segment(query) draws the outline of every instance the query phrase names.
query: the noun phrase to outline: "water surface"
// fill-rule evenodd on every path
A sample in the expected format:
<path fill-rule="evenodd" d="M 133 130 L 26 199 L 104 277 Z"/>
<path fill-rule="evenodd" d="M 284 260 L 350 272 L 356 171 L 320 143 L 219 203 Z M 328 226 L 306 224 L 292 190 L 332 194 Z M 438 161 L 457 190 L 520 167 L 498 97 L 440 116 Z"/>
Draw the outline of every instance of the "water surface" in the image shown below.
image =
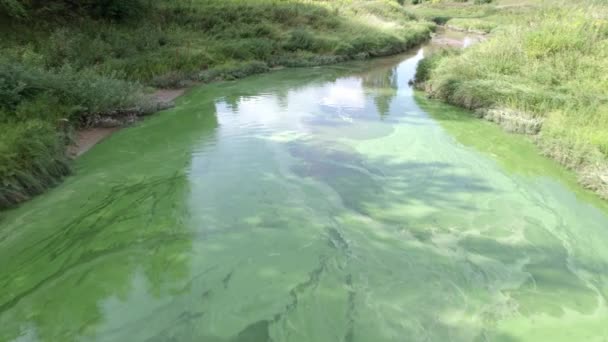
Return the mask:
<path fill-rule="evenodd" d="M 322 68 L 289 70 L 196 88 L 178 101 L 177 107 L 115 134 L 77 161 L 76 174 L 54 190 L 0 217 L 0 341 L 476 341 L 604 341 L 608 339 L 608 218 L 606 206 L 576 186 L 573 176 L 537 154 L 531 143 L 456 109 L 421 98 L 407 85 L 423 53 Z"/>

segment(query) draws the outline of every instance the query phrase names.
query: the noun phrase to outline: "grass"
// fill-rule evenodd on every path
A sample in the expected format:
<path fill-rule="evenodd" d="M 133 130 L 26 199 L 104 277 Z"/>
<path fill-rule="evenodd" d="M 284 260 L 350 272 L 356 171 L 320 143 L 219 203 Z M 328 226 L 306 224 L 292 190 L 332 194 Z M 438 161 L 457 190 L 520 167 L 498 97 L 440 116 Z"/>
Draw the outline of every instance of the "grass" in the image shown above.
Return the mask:
<path fill-rule="evenodd" d="M 493 15 L 499 12 L 496 8 L 496 4 L 494 3 L 480 5 L 476 5 L 469 2 L 439 1 L 429 1 L 408 8 L 412 13 L 418 17 L 435 22 L 438 24 L 444 24 L 452 19 L 468 19 L 485 18 Z"/>
<path fill-rule="evenodd" d="M 311 66 L 399 53 L 427 39 L 436 24 L 414 17 L 396 0 L 350 0 L 330 1 L 286 0 L 224 0 L 104 1 L 89 0 L 77 3 L 68 1 L 30 2 L 18 0 L 0 0 L 0 129 L 0 209 L 17 204 L 55 184 L 69 172 L 69 162 L 64 154 L 73 129 L 85 125 L 110 112 L 140 110 L 147 87 L 181 87 L 193 82 L 208 82 L 224 79 L 235 79 L 281 67 Z"/>
<path fill-rule="evenodd" d="M 18 44 L 21 54 L 42 60 L 45 65 L 52 68 L 67 64 L 79 69 L 90 68 L 101 74 L 118 73 L 125 79 L 163 87 L 177 86 L 184 81 L 200 81 L 202 71 L 206 71 L 205 76 L 214 71 L 232 70 L 241 65 L 244 70 L 263 70 L 250 68 L 250 62 L 255 61 L 274 67 L 288 62 L 292 65 L 306 65 L 332 62 L 355 58 L 383 55 L 400 52 L 426 39 L 432 27 L 431 23 L 415 20 L 396 0 L 349 0 L 334 2 L 317 1 L 229 0 L 173 0 L 158 2 L 143 20 L 118 24 L 91 19 L 72 21 L 58 25 L 44 24 L 34 30 L 25 27 L 26 23 L 15 31 L 19 34 L 9 38 L 13 43 L 20 40 L 23 31 L 30 31 L 29 45 Z"/>
<path fill-rule="evenodd" d="M 479 19 L 471 18 L 453 18 L 446 22 L 445 26 L 450 29 L 469 32 L 480 33 L 484 34 L 489 33 L 497 26 L 495 23 L 488 21 Z"/>
<path fill-rule="evenodd" d="M 474 110 L 481 116 L 499 123 L 509 130 L 535 134 L 534 139 L 545 153 L 566 166 L 578 171 L 582 184 L 608 199 L 608 95 L 608 79 L 605 72 L 608 68 L 608 6 L 594 1 L 584 1 L 577 4 L 555 2 L 532 8 L 507 22 L 501 23 L 488 41 L 477 45 L 461 53 L 441 54 L 422 64 L 423 70 L 418 80 L 433 97 Z"/>
<path fill-rule="evenodd" d="M 530 13 L 538 9 L 543 4 L 547 2 L 554 2 L 560 0 L 493 0 L 489 1 L 481 0 L 478 5 L 475 1 L 463 1 L 445 0 L 443 1 L 433 1 L 423 2 L 422 4 L 408 7 L 408 10 L 418 17 L 423 19 L 432 21 L 455 30 L 475 32 L 478 33 L 490 33 L 495 29 L 504 26 L 515 24 L 524 24 Z"/>
<path fill-rule="evenodd" d="M 46 188 L 55 184 L 70 171 L 68 161 L 63 150 L 62 138 L 53 126 L 45 121 L 35 119 L 23 122 L 7 124 L 0 124 L 0 129 L 3 133 L 0 143 L 0 174 L 2 178 L 0 197 L 0 207 L 8 207 L 14 204 L 28 199 L 32 196 L 43 192 Z"/>
<path fill-rule="evenodd" d="M 135 105 L 141 87 L 109 76 L 103 77 L 88 70 L 77 71 L 67 66 L 57 70 L 50 70 L 30 64 L 17 63 L 5 57 L 0 57 L 0 146 L 0 208 L 9 206 L 27 199 L 41 192 L 46 188 L 55 184 L 70 171 L 65 153 L 65 147 L 69 141 L 72 128 L 87 120 L 87 115 Z"/>

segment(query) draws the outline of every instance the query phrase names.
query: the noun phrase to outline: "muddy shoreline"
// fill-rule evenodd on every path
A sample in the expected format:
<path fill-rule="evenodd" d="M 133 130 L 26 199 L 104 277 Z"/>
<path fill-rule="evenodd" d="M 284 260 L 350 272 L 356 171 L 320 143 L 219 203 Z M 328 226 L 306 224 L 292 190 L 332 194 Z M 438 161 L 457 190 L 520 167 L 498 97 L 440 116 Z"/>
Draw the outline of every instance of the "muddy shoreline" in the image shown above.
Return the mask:
<path fill-rule="evenodd" d="M 80 129 L 75 132 L 74 140 L 74 144 L 70 145 L 67 152 L 70 157 L 77 158 L 85 153 L 97 144 L 107 138 L 115 132 L 125 127 L 130 123 L 136 122 L 139 118 L 137 115 L 131 115 L 122 120 L 113 120 L 108 123 L 101 125 L 96 125 L 93 127 Z M 179 89 L 158 89 L 150 98 L 150 104 L 154 107 L 161 109 L 169 108 L 173 106 L 173 102 L 187 91 L 187 88 L 181 88 Z"/>

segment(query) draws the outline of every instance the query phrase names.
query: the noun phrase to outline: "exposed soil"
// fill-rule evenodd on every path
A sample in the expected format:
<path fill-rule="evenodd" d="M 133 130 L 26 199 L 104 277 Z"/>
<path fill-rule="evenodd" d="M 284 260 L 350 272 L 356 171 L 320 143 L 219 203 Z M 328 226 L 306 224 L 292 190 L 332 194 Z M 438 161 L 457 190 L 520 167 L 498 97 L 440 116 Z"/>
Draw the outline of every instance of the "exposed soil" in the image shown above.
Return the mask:
<path fill-rule="evenodd" d="M 68 147 L 68 155 L 75 158 L 83 154 L 100 142 L 122 128 L 122 127 L 118 125 L 114 127 L 95 127 L 78 130 L 75 137 L 75 144 Z M 186 89 L 159 89 L 152 95 L 151 99 L 152 103 L 156 105 L 160 108 L 170 107 L 174 100 L 185 93 Z"/>
<path fill-rule="evenodd" d="M 442 47 L 465 48 L 475 44 L 482 41 L 486 39 L 486 35 L 485 34 L 469 32 L 463 32 L 451 29 L 452 28 L 440 29 L 432 38 L 431 43 L 436 46 Z"/>
<path fill-rule="evenodd" d="M 158 103 L 168 103 L 172 102 L 177 98 L 185 93 L 186 89 L 184 88 L 180 88 L 182 89 L 161 89 L 157 90 L 153 96 L 153 99 Z"/>
<path fill-rule="evenodd" d="M 81 155 L 87 151 L 99 142 L 105 138 L 109 136 L 114 132 L 120 129 L 120 127 L 114 127 L 108 128 L 99 127 L 95 128 L 92 128 L 77 130 L 75 138 L 76 143 L 68 147 L 68 154 L 72 157 L 77 157 Z"/>

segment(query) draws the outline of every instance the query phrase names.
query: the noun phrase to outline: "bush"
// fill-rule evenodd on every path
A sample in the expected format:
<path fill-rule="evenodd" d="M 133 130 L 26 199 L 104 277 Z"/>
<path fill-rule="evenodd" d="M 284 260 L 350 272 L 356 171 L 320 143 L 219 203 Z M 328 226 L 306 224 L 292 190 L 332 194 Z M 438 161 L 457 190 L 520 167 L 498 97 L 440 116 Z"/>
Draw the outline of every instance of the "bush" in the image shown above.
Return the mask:
<path fill-rule="evenodd" d="M 96 16 L 122 20 L 127 18 L 131 18 L 143 15 L 143 14 L 147 8 L 142 0 L 89 0 L 88 3 L 84 1 L 82 6 L 92 14 Z"/>
<path fill-rule="evenodd" d="M 0 0 L 0 14 L 4 14 L 10 17 L 22 18 L 26 16 L 27 12 L 26 13 L 26 8 L 23 3 L 19 0 Z"/>
<path fill-rule="evenodd" d="M 416 71 L 414 78 L 414 82 L 418 88 L 423 88 L 425 83 L 430 79 L 432 70 L 435 69 L 439 62 L 444 58 L 448 56 L 457 54 L 458 50 L 449 49 L 445 49 L 438 52 L 432 54 L 422 59 L 417 66 Z"/>
<path fill-rule="evenodd" d="M 0 0 L 0 14 L 4 13 L 11 17 L 24 18 L 28 16 L 32 16 L 42 20 L 59 16 L 68 17 L 77 14 L 120 20 L 141 16 L 148 8 L 147 3 L 142 0 L 82 0 L 78 1 L 64 0 L 30 1 L 22 0 Z"/>
<path fill-rule="evenodd" d="M 313 34 L 308 31 L 304 29 L 296 29 L 291 32 L 289 40 L 284 44 L 284 48 L 289 51 L 306 50 L 310 50 L 315 43 L 315 38 Z"/>
<path fill-rule="evenodd" d="M 12 206 L 28 199 L 32 196 L 40 193 L 50 186 L 55 184 L 70 171 L 64 151 L 64 140 L 53 125 L 44 121 L 35 119 L 17 123 L 0 123 L 0 131 L 4 132 L 0 138 L 0 209 Z"/>
<path fill-rule="evenodd" d="M 91 70 L 76 71 L 68 66 L 62 68 L 56 71 L 49 71 L 39 68 L 27 66 L 19 63 L 5 61 L 0 64 L 0 107 L 9 112 L 14 111 L 20 103 L 38 98 L 52 99 L 63 105 L 72 107 L 75 113 L 85 114 L 95 112 L 102 112 L 136 105 L 141 87 L 135 84 L 120 80 L 113 75 L 101 76 Z"/>
<path fill-rule="evenodd" d="M 109 26 L 102 29 L 87 28 L 86 30 L 63 27 L 56 30 L 41 45 L 41 53 L 45 58 L 46 66 L 53 68 L 60 67 L 67 64 L 78 69 L 99 65 L 114 58 L 124 58 L 135 57 L 144 52 L 156 50 L 167 44 L 168 38 L 158 27 L 150 25 L 142 25 L 141 27 L 127 32 Z"/>
<path fill-rule="evenodd" d="M 220 47 L 220 52 L 226 59 L 247 60 L 257 59 L 261 60 L 265 60 L 276 51 L 275 44 L 272 40 L 261 38 L 256 38 L 252 39 L 249 39 L 227 42 Z"/>
<path fill-rule="evenodd" d="M 108 76 L 104 77 L 89 70 L 76 71 L 67 66 L 55 71 L 50 71 L 38 67 L 3 59 L 0 62 L 0 148 L 0 208 L 5 208 L 25 200 L 58 182 L 65 175 L 69 173 L 65 151 L 65 147 L 69 139 L 68 135 L 70 130 L 69 121 L 76 125 L 90 114 L 134 105 L 137 100 L 137 94 L 140 90 L 139 86 Z"/>

